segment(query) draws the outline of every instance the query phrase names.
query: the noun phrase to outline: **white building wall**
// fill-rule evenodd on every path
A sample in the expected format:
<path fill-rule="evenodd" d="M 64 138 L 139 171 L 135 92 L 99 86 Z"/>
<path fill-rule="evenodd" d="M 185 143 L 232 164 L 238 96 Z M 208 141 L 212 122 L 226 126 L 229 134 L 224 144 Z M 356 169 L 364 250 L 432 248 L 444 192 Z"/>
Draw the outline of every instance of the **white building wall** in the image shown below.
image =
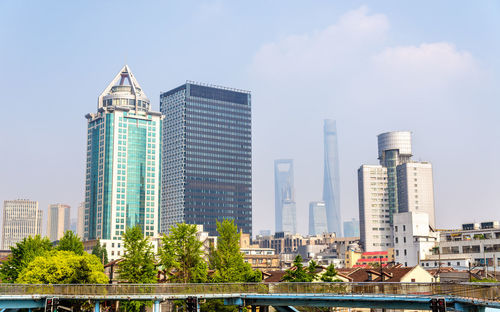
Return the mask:
<path fill-rule="evenodd" d="M 81 238 L 83 239 L 84 235 L 84 231 L 85 213 L 85 202 L 83 202 L 78 206 L 77 219 L 77 235 Z"/>
<path fill-rule="evenodd" d="M 42 225 L 42 211 L 38 209 L 38 202 L 24 199 L 19 199 L 17 200 L 10 200 L 4 201 L 2 236 L 2 249 L 8 249 L 29 236 L 41 235 Z"/>
<path fill-rule="evenodd" d="M 51 241 L 55 241 L 61 239 L 64 235 L 65 231 L 69 230 L 70 226 L 70 211 L 71 207 L 69 205 L 61 204 L 51 204 L 48 208 L 47 229 L 47 233 Z"/>
<path fill-rule="evenodd" d="M 424 259 L 432 253 L 432 248 L 435 246 L 438 239 L 438 233 L 431 232 L 429 226 L 429 216 L 425 213 L 406 212 L 402 213 L 394 214 L 394 251 L 396 263 L 400 263 L 406 266 L 414 266 L 419 264 L 421 259 Z"/>
<path fill-rule="evenodd" d="M 379 165 L 362 165 L 358 170 L 358 187 L 359 205 L 360 227 L 360 239 L 365 251 L 369 252 L 374 251 L 384 251 L 393 246 L 392 230 L 390 224 L 390 219 L 387 186 L 387 169 Z"/>

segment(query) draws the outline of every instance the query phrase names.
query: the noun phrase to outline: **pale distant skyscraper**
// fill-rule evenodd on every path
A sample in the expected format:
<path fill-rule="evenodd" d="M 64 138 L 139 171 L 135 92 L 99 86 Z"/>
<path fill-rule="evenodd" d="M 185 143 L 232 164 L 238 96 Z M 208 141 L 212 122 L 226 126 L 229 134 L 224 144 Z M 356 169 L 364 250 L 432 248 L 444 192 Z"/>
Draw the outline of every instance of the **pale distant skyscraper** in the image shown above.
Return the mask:
<path fill-rule="evenodd" d="M 109 259 L 114 260 L 123 255 L 122 235 L 127 228 L 139 226 L 146 236 L 153 236 L 159 232 L 160 167 L 161 135 L 161 113 L 153 111 L 149 100 L 127 65 L 125 65 L 101 94 L 98 99 L 98 112 L 85 115 L 88 123 L 85 203 L 84 240 L 100 239 L 102 244 L 106 244 Z"/>
<path fill-rule="evenodd" d="M 71 209 L 69 205 L 61 204 L 51 204 L 48 208 L 48 212 L 47 233 L 51 241 L 56 241 L 63 237 L 65 231 L 69 230 L 70 226 L 70 209 Z"/>
<path fill-rule="evenodd" d="M 294 194 L 294 183 L 293 164 L 293 160 L 288 159 L 275 160 L 274 166 L 275 178 L 275 232 L 288 232 L 293 234 L 297 233 L 296 228 L 296 206 Z"/>
<path fill-rule="evenodd" d="M 85 215 L 85 202 L 83 202 L 78 206 L 77 217 L 77 223 L 76 232 L 80 238 L 83 238 L 84 236 Z"/>
<path fill-rule="evenodd" d="M 309 203 L 309 235 L 317 235 L 329 232 L 328 231 L 327 224 L 326 210 L 325 203 L 321 201 L 317 201 Z"/>
<path fill-rule="evenodd" d="M 429 216 L 428 224 L 433 228 L 435 228 L 434 194 L 433 189 L 433 176 L 431 163 L 427 162 L 407 162 L 397 167 L 398 197 L 398 209 L 400 213 L 406 212 L 425 213 Z"/>
<path fill-rule="evenodd" d="M 359 225 L 359 221 L 353 218 L 351 221 L 345 221 L 343 222 L 344 232 L 344 236 L 347 237 L 359 237 L 360 235 Z"/>
<path fill-rule="evenodd" d="M 339 168 L 338 145 L 338 140 L 335 120 L 326 119 L 324 122 L 324 174 L 323 197 L 323 201 L 325 202 L 328 228 L 328 232 L 333 232 L 337 234 L 337 236 L 342 236 L 342 222 L 340 206 L 340 189 Z"/>
<path fill-rule="evenodd" d="M 19 199 L 17 200 L 8 200 L 4 201 L 2 236 L 2 249 L 8 249 L 29 236 L 41 235 L 42 227 L 42 210 L 38 210 L 38 202 L 24 199 Z"/>

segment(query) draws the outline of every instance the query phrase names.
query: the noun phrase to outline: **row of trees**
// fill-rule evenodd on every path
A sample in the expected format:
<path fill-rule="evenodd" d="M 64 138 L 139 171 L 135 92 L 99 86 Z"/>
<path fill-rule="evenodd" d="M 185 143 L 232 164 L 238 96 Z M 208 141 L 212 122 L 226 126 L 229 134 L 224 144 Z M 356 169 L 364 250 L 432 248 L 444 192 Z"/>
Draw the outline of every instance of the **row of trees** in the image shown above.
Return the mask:
<path fill-rule="evenodd" d="M 321 274 L 318 271 L 319 265 L 313 260 L 310 261 L 307 267 L 303 267 L 303 260 L 299 253 L 294 260 L 292 268 L 288 269 L 283 277 L 283 281 L 290 282 L 312 282 L 316 281 L 329 282 L 342 282 L 342 280 L 337 278 L 337 272 L 333 264 L 330 264 L 326 269 L 326 271 Z"/>

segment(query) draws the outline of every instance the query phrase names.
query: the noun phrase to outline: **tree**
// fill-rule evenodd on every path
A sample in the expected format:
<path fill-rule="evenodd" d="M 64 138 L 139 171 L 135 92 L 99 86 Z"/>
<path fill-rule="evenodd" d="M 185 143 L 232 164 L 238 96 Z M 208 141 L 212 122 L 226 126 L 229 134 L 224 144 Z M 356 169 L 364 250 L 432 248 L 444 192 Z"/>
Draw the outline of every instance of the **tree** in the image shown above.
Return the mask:
<path fill-rule="evenodd" d="M 164 235 L 162 239 L 163 245 L 160 251 L 160 263 L 169 281 L 174 282 L 192 283 L 205 282 L 207 278 L 207 266 L 203 258 L 203 242 L 199 241 L 196 234 L 197 232 L 196 225 L 190 225 L 183 223 L 179 223 L 175 226 L 171 227 L 169 235 Z"/>
<path fill-rule="evenodd" d="M 338 276 L 337 275 L 337 272 L 335 268 L 333 263 L 327 267 L 326 272 L 324 272 L 320 278 L 322 282 L 342 282 L 342 280 L 334 277 Z"/>
<path fill-rule="evenodd" d="M 130 283 L 147 284 L 157 282 L 157 273 L 158 273 L 155 262 L 155 257 L 151 243 L 148 237 L 145 237 L 139 225 L 126 230 L 123 235 L 123 239 L 125 251 L 121 261 L 118 264 L 118 269 L 119 277 L 122 281 Z M 127 302 L 124 302 L 125 311 L 141 311 L 147 306 L 151 305 L 152 302 L 134 301 Z"/>
<path fill-rule="evenodd" d="M 210 263 L 211 268 L 215 270 L 212 276 L 213 282 L 260 282 L 262 279 L 262 275 L 260 271 L 252 269 L 250 264 L 245 262 L 242 254 L 240 251 L 240 234 L 233 220 L 224 219 L 221 223 L 217 221 L 217 231 L 219 235 L 217 242 L 217 247 L 213 252 L 211 256 Z"/>
<path fill-rule="evenodd" d="M 66 251 L 54 250 L 41 256 L 37 256 L 21 273 L 16 281 L 17 283 L 34 284 L 100 284 L 107 283 L 108 279 L 104 272 L 103 266 L 96 256 L 85 253 L 79 255 L 71 251 Z"/>
<path fill-rule="evenodd" d="M 93 248 L 92 250 L 92 254 L 98 257 L 102 263 L 104 265 L 108 263 L 108 257 L 106 247 L 104 247 L 100 244 L 100 240 L 98 240 L 96 244 Z"/>
<path fill-rule="evenodd" d="M 311 260 L 308 265 L 307 270 L 306 269 L 308 280 L 309 282 L 313 282 L 317 277 L 316 269 L 318 268 L 318 264 L 313 260 Z"/>
<path fill-rule="evenodd" d="M 132 228 L 129 228 L 124 232 L 123 237 L 125 252 L 122 258 L 122 261 L 118 263 L 118 272 L 122 281 L 133 283 L 156 283 L 157 279 L 157 271 L 155 261 L 155 256 L 153 252 L 153 247 L 148 238 L 144 236 L 142 230 L 138 225 Z"/>
<path fill-rule="evenodd" d="M 294 260 L 293 265 L 290 269 L 286 270 L 284 275 L 283 277 L 283 281 L 292 282 L 310 282 L 310 277 L 307 272 L 302 263 L 303 259 L 299 253 Z"/>
<path fill-rule="evenodd" d="M 41 256 L 52 249 L 52 244 L 49 239 L 45 237 L 43 239 L 39 234 L 33 237 L 29 236 L 10 248 L 12 253 L 0 268 L 0 277 L 3 283 L 15 283 L 23 269 L 27 267 L 30 262 L 38 256 Z"/>
<path fill-rule="evenodd" d="M 64 233 L 64 236 L 60 239 L 56 249 L 62 251 L 71 251 L 78 255 L 82 255 L 84 252 L 84 248 L 83 244 L 81 240 L 73 231 L 69 230 Z"/>

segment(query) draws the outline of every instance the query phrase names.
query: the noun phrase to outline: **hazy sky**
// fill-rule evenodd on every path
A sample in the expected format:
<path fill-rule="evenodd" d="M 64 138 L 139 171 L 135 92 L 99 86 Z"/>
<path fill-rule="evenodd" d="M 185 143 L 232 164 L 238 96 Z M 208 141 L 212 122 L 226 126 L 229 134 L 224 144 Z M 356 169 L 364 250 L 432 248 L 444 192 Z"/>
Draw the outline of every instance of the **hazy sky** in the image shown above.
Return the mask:
<path fill-rule="evenodd" d="M 323 174 L 322 119 L 337 119 L 340 153 L 341 209 L 345 219 L 358 216 L 357 187 L 357 169 L 360 164 L 377 164 L 377 133 L 395 130 L 412 130 L 414 159 L 433 163 L 437 226 L 443 228 L 457 227 L 463 222 L 500 219 L 500 1 L 474 1 L 444 1 L 177 1 L 0 1 L 0 87 L 2 112 L 0 126 L 0 200 L 23 198 L 38 200 L 45 213 L 49 203 L 63 202 L 75 207 L 83 200 L 86 133 L 86 113 L 96 111 L 98 96 L 126 61 L 155 107 L 159 111 L 159 93 L 191 80 L 251 90 L 253 111 L 253 233 L 263 229 L 274 229 L 274 202 L 273 161 L 278 158 L 294 158 L 298 227 L 300 232 L 307 233 L 308 202 L 321 199 Z"/>

